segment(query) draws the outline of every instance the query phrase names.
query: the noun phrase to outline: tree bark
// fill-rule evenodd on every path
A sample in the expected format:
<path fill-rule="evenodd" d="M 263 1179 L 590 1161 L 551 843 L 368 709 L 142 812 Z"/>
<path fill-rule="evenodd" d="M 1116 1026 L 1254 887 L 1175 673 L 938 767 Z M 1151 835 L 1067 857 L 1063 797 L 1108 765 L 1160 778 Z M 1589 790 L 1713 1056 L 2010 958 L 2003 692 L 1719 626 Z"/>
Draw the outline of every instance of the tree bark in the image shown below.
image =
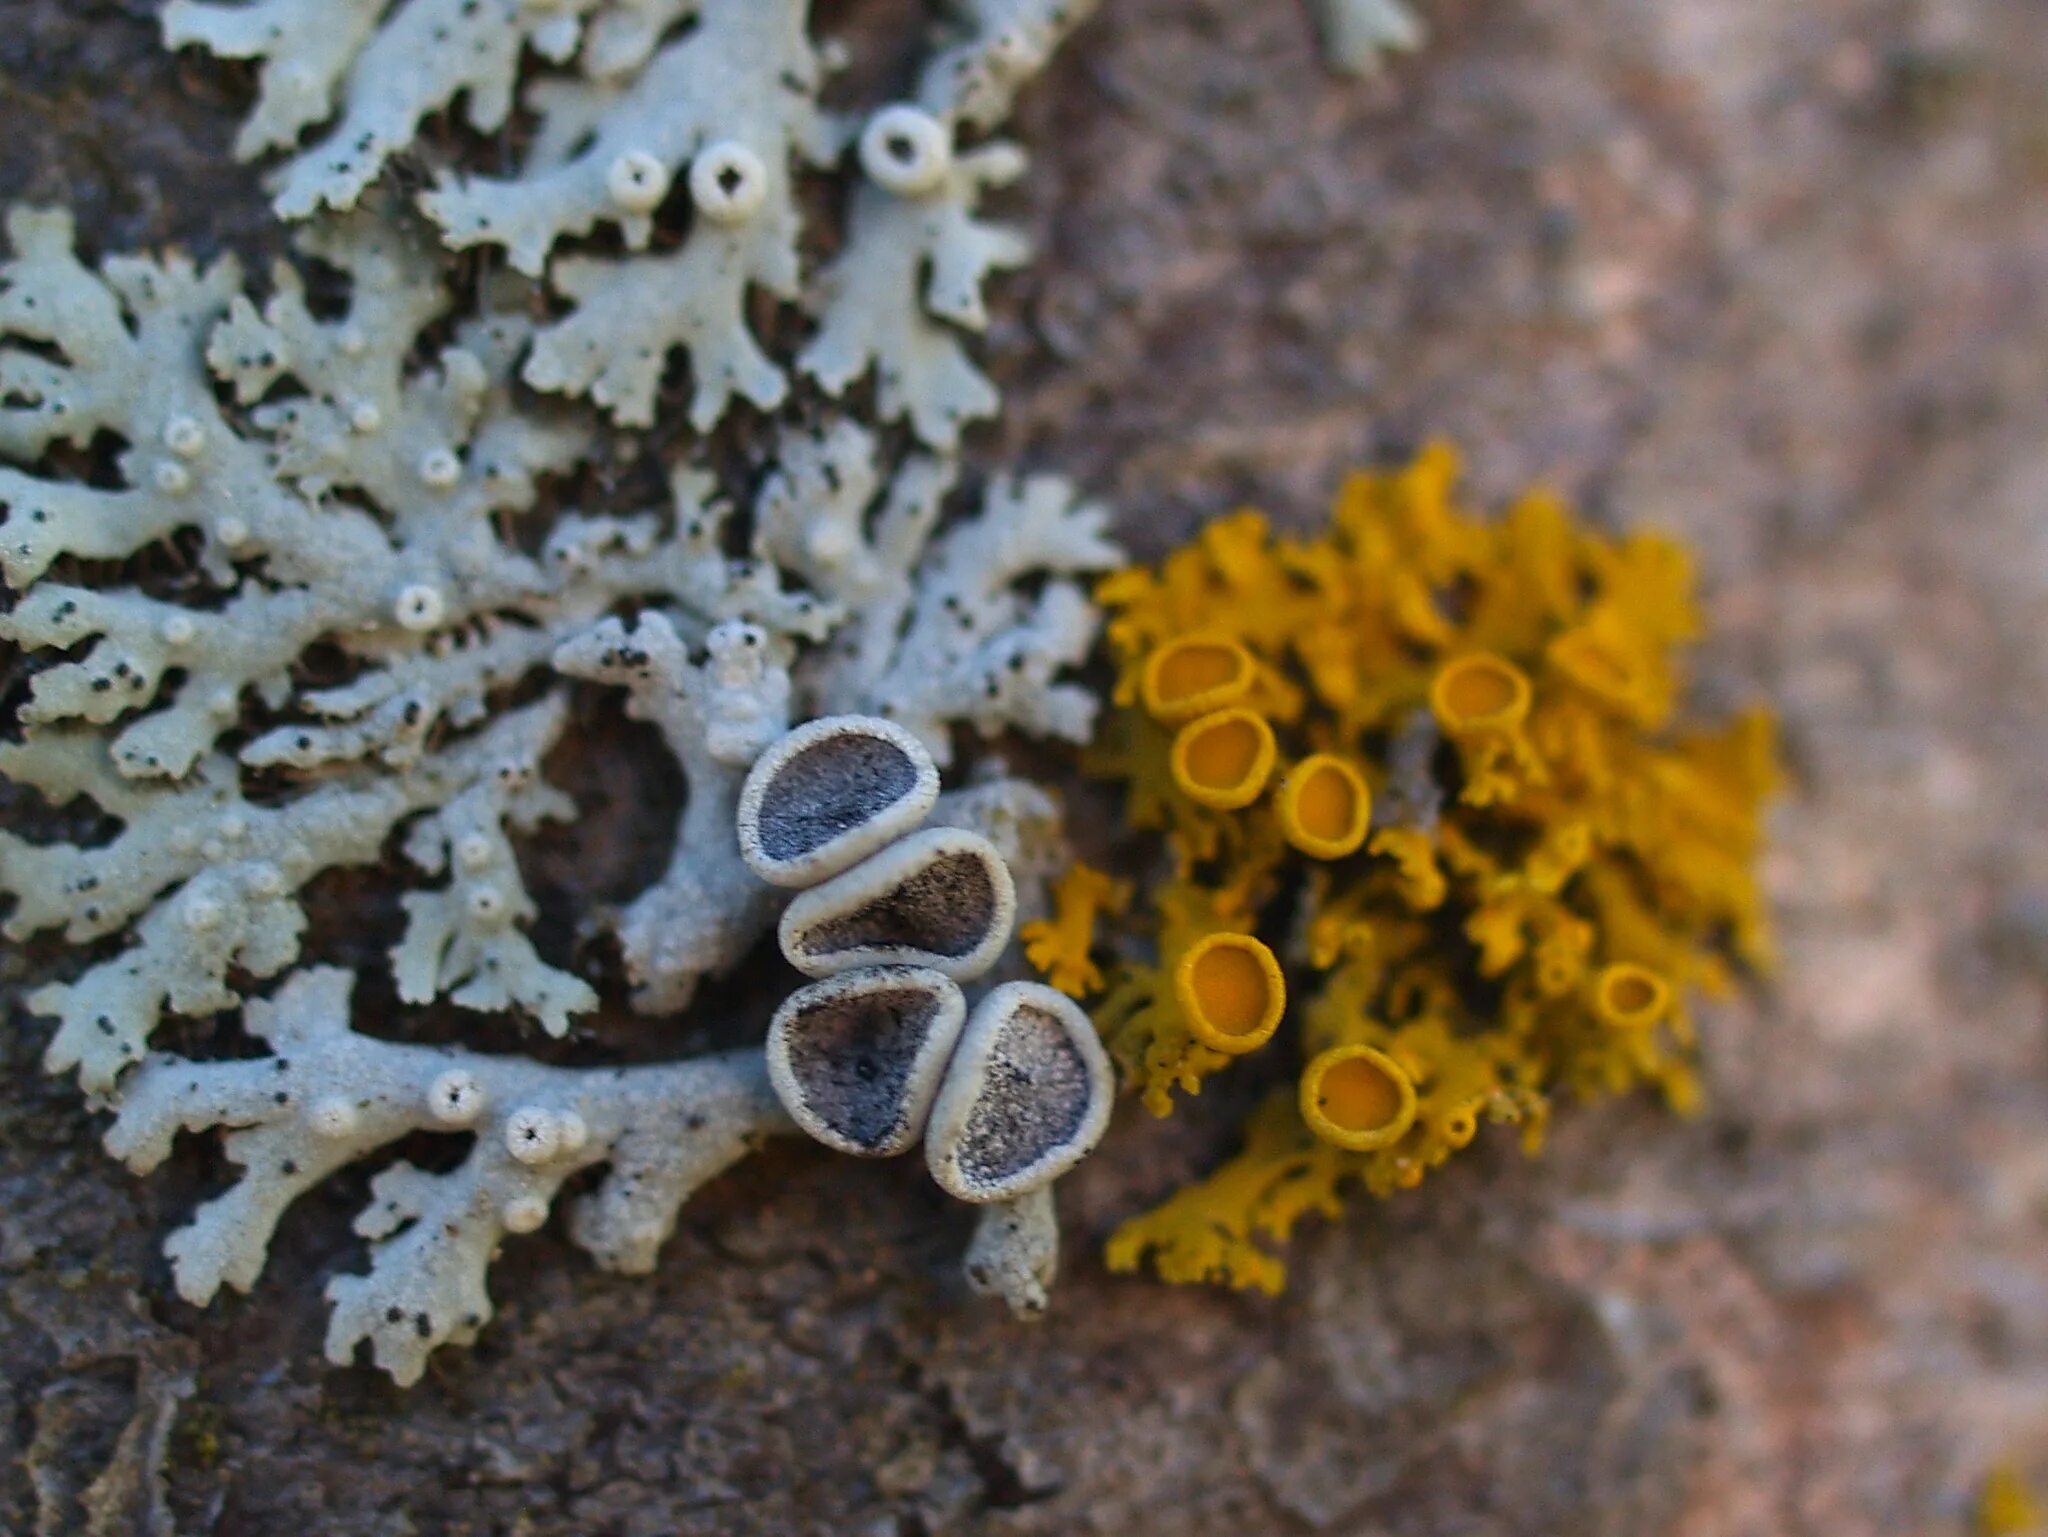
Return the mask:
<path fill-rule="evenodd" d="M 693 1203 L 653 1277 L 603 1275 L 551 1229 L 512 1244 L 490 1283 L 501 1310 L 476 1350 L 442 1352 L 414 1391 L 320 1361 L 324 1276 L 360 1262 L 347 1230 L 366 1183 L 353 1173 L 293 1211 L 257 1293 L 194 1311 L 171 1295 L 159 1242 L 226 1173 L 209 1142 L 143 1183 L 98 1151 L 99 1117 L 36 1064 L 47 1030 L 12 999 L 55 951 L 0 950 L 12 1018 L 0 1038 L 0 1528 L 31 1533 L 609 1534 L 830 1533 L 1860 1534 L 1959 1531 L 1987 1467 L 2048 1465 L 2048 522 L 2048 11 L 2031 0 L 1424 0 L 1429 44 L 1364 84 L 1323 70 L 1305 8 L 1229 0 L 1109 0 L 1029 97 L 1017 130 L 1036 160 L 1016 203 L 1042 254 L 1003 285 L 988 348 L 1007 411 L 971 444 L 980 465 L 1058 469 L 1109 501 L 1144 554 L 1240 501 L 1306 527 L 1346 469 L 1447 434 L 1487 502 L 1543 477 L 1612 523 L 1668 526 L 1701 549 L 1713 629 L 1696 680 L 1709 701 L 1775 700 L 1797 771 L 1769 867 L 1785 961 L 1762 993 L 1705 1011 L 1708 1111 L 1685 1125 L 1633 1104 L 1567 1112 L 1541 1162 L 1488 1146 L 1398 1199 L 1311 1228 L 1277 1302 L 1106 1275 L 1099 1246 L 1116 1221 L 1228 1151 L 1246 1095 L 1222 1083 L 1163 1124 L 1125 1108 L 1101 1153 L 1061 1188 L 1066 1260 L 1047 1323 L 1022 1329 L 957 1281 L 970 1222 L 911 1163 L 872 1166 L 789 1145 L 752 1159 Z M 252 171 L 227 155 L 248 82 L 212 62 L 162 53 L 146 0 L 0 3 L 0 201 L 65 202 L 101 251 L 173 242 L 261 261 L 284 246 Z M 540 852 L 558 911 L 575 907 L 589 860 Z M 615 811 L 586 830 L 625 849 L 648 835 Z M 337 884 L 325 918 L 348 917 L 356 884 Z M 11 819 L 51 815 L 3 791 Z"/>

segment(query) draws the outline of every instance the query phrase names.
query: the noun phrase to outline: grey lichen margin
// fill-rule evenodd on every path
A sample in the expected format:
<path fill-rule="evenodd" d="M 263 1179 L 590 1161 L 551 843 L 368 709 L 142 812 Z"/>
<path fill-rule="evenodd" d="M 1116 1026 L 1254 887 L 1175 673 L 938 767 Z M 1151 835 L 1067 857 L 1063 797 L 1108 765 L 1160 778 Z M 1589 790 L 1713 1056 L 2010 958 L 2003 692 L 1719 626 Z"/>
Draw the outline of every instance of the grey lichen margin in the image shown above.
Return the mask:
<path fill-rule="evenodd" d="M 986 737 L 1013 730 L 1079 743 L 1091 731 L 1097 702 L 1089 691 L 1060 677 L 1092 648 L 1099 620 L 1079 581 L 1122 563 L 1103 507 L 1077 500 L 1069 484 L 1055 476 L 992 479 L 973 512 L 940 529 L 940 513 L 958 472 L 951 460 L 913 453 L 885 480 L 875 436 L 844 418 L 815 434 L 786 442 L 776 470 L 763 484 L 755 505 L 753 550 L 829 598 L 849 621 L 798 662 L 794 681 L 811 714 L 844 712 L 882 715 L 917 734 L 942 768 L 953 760 L 952 721 L 964 722 Z"/>
<path fill-rule="evenodd" d="M 527 1060 L 373 1039 L 348 1026 L 351 974 L 325 966 L 296 973 L 272 998 L 249 1003 L 244 1026 L 272 1049 L 268 1057 L 206 1062 L 152 1053 L 123 1084 L 106 1149 L 140 1173 L 164 1161 L 178 1132 L 226 1128 L 225 1150 L 242 1175 L 165 1243 L 180 1296 L 197 1305 L 210 1301 L 222 1286 L 249 1291 L 264 1267 L 276 1225 L 290 1203 L 345 1166 L 413 1132 L 466 1132 L 475 1139 L 464 1161 L 446 1173 L 431 1173 L 402 1160 L 379 1172 L 354 1227 L 371 1242 L 369 1272 L 332 1278 L 326 1356 L 343 1364 L 368 1340 L 376 1364 L 403 1385 L 418 1380 L 434 1347 L 472 1342 L 493 1312 L 485 1278 L 502 1240 L 543 1226 L 564 1182 L 583 1169 L 605 1164 L 604 1178 L 571 1210 L 569 1236 L 609 1270 L 646 1274 L 690 1194 L 768 1138 L 794 1130 L 771 1090 L 760 1051 L 740 1050 L 655 1066 L 607 1069 L 555 1068 Z"/>
<path fill-rule="evenodd" d="M 778 1008 L 770 1023 L 764 1050 L 771 1084 L 788 1114 L 807 1135 L 837 1151 L 860 1157 L 892 1157 L 910 1149 L 922 1135 L 931 1104 L 966 1017 L 965 999 L 954 980 L 928 968 L 892 965 L 871 967 L 812 982 L 793 991 Z"/>
<path fill-rule="evenodd" d="M 244 1027 L 272 1050 L 259 1058 L 204 1062 L 155 1051 L 136 1064 L 108 1098 L 116 1113 L 104 1145 L 139 1174 L 168 1158 L 176 1134 L 219 1128 L 241 1177 L 165 1243 L 181 1297 L 204 1305 L 224 1286 L 247 1292 L 261 1276 L 278 1221 L 292 1202 L 335 1172 L 416 1131 L 467 1134 L 475 1141 L 462 1163 L 442 1174 L 397 1161 L 372 1180 L 372 1201 L 354 1225 L 371 1243 L 369 1272 L 331 1278 L 327 1358 L 345 1364 L 367 1340 L 374 1362 L 402 1385 L 417 1381 L 435 1347 L 472 1343 L 493 1312 L 486 1279 L 504 1239 L 541 1228 L 569 1176 L 603 1165 L 601 1181 L 570 1210 L 568 1235 L 607 1269 L 633 1274 L 650 1272 L 685 1199 L 766 1139 L 798 1130 L 775 1094 L 765 1053 L 750 1048 L 646 1067 L 562 1068 L 454 1048 L 396 1043 L 360 1035 L 348 1023 L 353 976 L 334 967 L 297 971 L 271 996 L 245 1005 Z M 983 1207 L 965 1262 L 970 1286 L 1004 1301 L 1020 1319 L 1043 1314 L 1059 1248 L 1050 1183 L 1043 1183 L 1018 1199 Z M 986 835 L 1018 874 L 1027 912 L 1043 910 L 1045 878 L 1064 861 L 1057 808 L 1041 787 L 999 775 L 941 797 L 933 820 Z"/>
<path fill-rule="evenodd" d="M 1029 247 L 1020 234 L 975 218 L 981 192 L 1021 174 L 1022 152 L 998 140 L 972 147 L 956 138 L 990 134 L 1096 0 L 971 0 L 948 8 L 913 99 L 870 116 L 868 130 L 905 111 L 917 113 L 937 137 L 932 175 L 906 178 L 870 152 L 876 136 L 818 106 L 837 52 L 808 38 L 809 0 L 254 0 L 247 5 L 175 0 L 164 11 L 165 42 L 262 62 L 258 100 L 236 146 L 243 159 L 295 147 L 307 129 L 340 116 L 331 130 L 286 159 L 275 180 L 278 212 L 289 218 L 354 207 L 394 154 L 411 147 L 424 118 L 459 103 L 471 127 L 496 132 L 517 96 L 538 125 L 512 175 L 440 179 L 419 200 L 451 246 L 500 245 L 519 271 L 549 277 L 571 311 L 534 337 L 523 378 L 538 389 L 588 396 L 626 425 L 649 426 L 669 354 L 686 352 L 694 379 L 690 418 L 700 431 L 717 423 L 735 395 L 772 410 L 788 396 L 788 373 L 754 336 L 746 311 L 753 289 L 789 304 L 803 296 L 794 177 L 832 168 L 857 139 L 867 176 L 854 191 L 842 252 L 810 297 L 822 325 L 797 366 L 835 396 L 874 371 L 883 418 L 907 417 L 930 445 L 952 448 L 964 423 L 993 414 L 997 395 L 963 344 L 986 324 L 981 288 L 991 272 L 1022 264 Z M 625 258 L 551 257 L 559 243 L 613 224 L 630 252 Z M 684 189 L 691 216 L 675 250 L 646 252 L 672 189 Z M 521 86 L 520 59 L 527 48 L 565 72 Z"/>
<path fill-rule="evenodd" d="M 1017 907 L 1014 880 L 994 843 L 976 832 L 937 826 L 914 833 L 793 898 L 778 921 L 778 939 L 784 958 L 804 974 L 817 978 L 877 965 L 926 966 L 958 982 L 972 981 L 990 969 L 1010 942 Z"/>
<path fill-rule="evenodd" d="M 892 721 L 865 715 L 830 715 L 808 721 L 773 743 L 752 762 L 742 786 L 735 820 L 740 856 L 757 877 L 781 888 L 799 889 L 836 876 L 923 821 L 941 790 L 937 765 L 920 739 Z"/>
<path fill-rule="evenodd" d="M 663 598 L 704 612 L 757 611 L 795 634 L 823 634 L 831 609 L 691 537 L 657 541 L 654 528 L 563 519 L 539 561 L 499 540 L 498 519 L 532 507 L 540 474 L 567 468 L 588 451 L 588 426 L 514 405 L 510 390 L 524 322 L 489 311 L 460 323 L 427 368 L 408 361 L 416 340 L 448 307 L 435 248 L 366 213 L 312 230 L 306 244 L 353 280 L 345 314 L 316 319 L 293 269 L 281 265 L 261 311 L 240 294 L 236 265 L 112 257 L 97 274 L 76 259 L 66 216 L 15 209 L 7 220 L 16 255 L 0 267 L 0 348 L 0 460 L 1 575 L 26 593 L 0 621 L 0 637 L 52 659 L 31 677 L 23 740 L 0 750 L 0 770 L 60 803 L 82 794 L 124 825 L 112 843 L 85 847 L 0 837 L 0 889 L 17 898 L 6 929 L 13 938 L 58 925 L 77 944 L 132 926 L 138 945 L 31 999 L 61 1020 L 49 1061 L 99 1091 L 142 1051 L 164 1008 L 195 1015 L 233 1006 L 230 971 L 268 978 L 295 961 L 305 918 L 294 893 L 323 869 L 376 862 L 388 833 L 411 819 L 405 854 L 442 888 L 412 893 L 393 961 L 402 998 L 525 1009 L 556 1034 L 596 997 L 584 982 L 541 961 L 518 928 L 534 914 L 505 833 L 574 811 L 537 773 L 562 719 L 560 690 L 490 725 L 494 695 L 546 665 L 556 645 L 624 597 Z M 44 578 L 57 558 L 120 559 L 182 531 L 194 536 L 199 571 L 176 596 Z M 65 477 L 55 446 L 84 449 L 105 433 L 124 441 L 113 488 Z M 298 663 L 317 642 L 351 658 L 355 676 L 335 688 L 301 687 Z M 247 723 L 251 695 L 273 723 L 231 756 L 219 744 Z M 280 776 L 252 803 L 243 782 L 258 772 Z"/>

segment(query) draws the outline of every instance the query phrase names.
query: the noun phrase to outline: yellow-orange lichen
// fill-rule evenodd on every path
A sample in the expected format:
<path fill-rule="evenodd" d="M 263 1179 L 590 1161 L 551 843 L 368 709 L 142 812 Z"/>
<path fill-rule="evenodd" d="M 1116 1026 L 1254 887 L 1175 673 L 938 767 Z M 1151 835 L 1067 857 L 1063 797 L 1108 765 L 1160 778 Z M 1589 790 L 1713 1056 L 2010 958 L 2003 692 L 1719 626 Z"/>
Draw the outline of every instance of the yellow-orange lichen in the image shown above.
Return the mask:
<path fill-rule="evenodd" d="M 1417 1103 L 1414 1082 L 1398 1062 L 1379 1050 L 1365 1045 L 1344 1045 L 1325 1050 L 1307 1064 L 1299 1081 L 1299 1103 L 1303 1121 L 1319 1139 L 1348 1151 L 1361 1152 L 1388 1148 L 1405 1136 L 1414 1123 Z"/>
<path fill-rule="evenodd" d="M 1275 737 L 1269 723 L 1253 710 L 1240 707 L 1215 711 L 1187 723 L 1175 737 L 1170 753 L 1174 784 L 1193 801 L 1212 810 L 1234 810 L 1250 804 L 1263 792 L 1276 757 Z"/>
<path fill-rule="evenodd" d="M 1228 635 L 1200 634 L 1177 638 L 1157 647 L 1148 656 L 1140 679 L 1140 698 L 1148 714 L 1162 723 L 1177 724 L 1239 702 L 1252 690 L 1257 666 L 1245 645 Z"/>
<path fill-rule="evenodd" d="M 2037 1537 L 2048 1528 L 2048 1513 L 2018 1463 L 2009 1461 L 1994 1466 L 1985 1478 L 1978 1495 L 1972 1524 L 1977 1537 Z"/>
<path fill-rule="evenodd" d="M 1529 681 L 1520 669 L 1497 655 L 1478 653 L 1449 661 L 1439 670 L 1431 685 L 1430 702 L 1438 723 L 1452 736 L 1516 730 L 1527 717 L 1532 697 Z"/>
<path fill-rule="evenodd" d="M 1660 1022 L 1671 1004 L 1670 988 L 1661 977 L 1646 967 L 1632 963 L 1620 962 L 1605 967 L 1594 980 L 1594 1009 L 1601 1022 L 1613 1028 L 1628 1030 L 1646 1029 Z"/>
<path fill-rule="evenodd" d="M 1285 982 L 1272 950 L 1255 936 L 1222 932 L 1205 936 L 1187 950 L 1174 969 L 1175 997 L 1193 1035 L 1204 1045 L 1227 1056 L 1243 1055 L 1264 1045 L 1277 1029 L 1286 1007 Z"/>
<path fill-rule="evenodd" d="M 1126 1081 L 1158 1115 L 1233 1063 L 1245 1036 L 1218 1029 L 1179 982 L 1198 952 L 1248 956 L 1251 936 L 1294 935 L 1274 1050 L 1297 1049 L 1308 1070 L 1256 1111 L 1239 1155 L 1118 1231 L 1108 1251 L 1116 1269 L 1150 1261 L 1166 1278 L 1278 1289 L 1285 1267 L 1272 1249 L 1306 1213 L 1336 1211 L 1347 1185 L 1382 1196 L 1413 1186 L 1492 1124 L 1516 1126 L 1526 1151 L 1540 1147 L 1556 1099 L 1651 1089 L 1680 1112 L 1698 1103 L 1691 1002 L 1770 962 L 1768 926 L 1755 871 L 1776 765 L 1770 717 L 1755 710 L 1713 729 L 1683 719 L 1682 649 L 1701 633 L 1685 549 L 1655 534 L 1603 535 L 1540 491 L 1485 519 L 1456 502 L 1457 458 L 1439 444 L 1402 469 L 1347 479 L 1321 534 L 1282 538 L 1255 512 L 1221 519 L 1156 565 L 1117 571 L 1098 588 L 1117 676 L 1116 701 L 1083 765 L 1124 787 L 1127 822 L 1162 836 L 1169 858 L 1132 911 L 1093 1014 Z"/>
<path fill-rule="evenodd" d="M 1018 931 L 1027 958 L 1057 990 L 1077 998 L 1099 990 L 1103 984 L 1102 973 L 1091 957 L 1098 915 L 1119 913 L 1129 904 L 1131 885 L 1078 862 L 1069 867 L 1055 883 L 1052 892 L 1053 916 L 1023 924 Z"/>
<path fill-rule="evenodd" d="M 1276 808 L 1287 842 L 1310 857 L 1325 860 L 1343 858 L 1363 845 L 1370 821 L 1371 798 L 1369 789 L 1359 769 L 1335 754 L 1317 753 L 1305 758 L 1286 773 L 1278 790 Z"/>

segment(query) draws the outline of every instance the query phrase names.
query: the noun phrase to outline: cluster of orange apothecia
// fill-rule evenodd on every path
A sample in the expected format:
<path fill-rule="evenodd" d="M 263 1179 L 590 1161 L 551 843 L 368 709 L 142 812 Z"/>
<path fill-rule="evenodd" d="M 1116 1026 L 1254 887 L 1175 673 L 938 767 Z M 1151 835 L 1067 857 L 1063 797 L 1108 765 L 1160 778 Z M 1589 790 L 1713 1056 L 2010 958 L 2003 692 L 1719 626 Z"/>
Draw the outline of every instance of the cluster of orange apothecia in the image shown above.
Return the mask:
<path fill-rule="evenodd" d="M 1686 552 L 1654 534 L 1611 538 L 1584 526 L 1553 496 L 1529 494 L 1492 520 L 1455 504 L 1456 457 L 1438 445 L 1399 472 L 1353 476 L 1319 537 L 1278 539 L 1255 512 L 1221 519 L 1158 565 L 1118 571 L 1101 585 L 1119 689 L 1086 766 L 1124 786 L 1130 825 L 1164 838 L 1159 876 L 1138 889 L 1077 867 L 1058 886 L 1054 914 L 1024 932 L 1028 953 L 1056 987 L 1085 998 L 1126 1083 L 1162 1116 L 1206 1078 L 1257 1052 L 1298 1051 L 1299 1071 L 1252 1114 L 1241 1153 L 1117 1232 L 1109 1253 L 1117 1269 L 1150 1259 L 1165 1278 L 1280 1289 L 1286 1270 L 1274 1249 L 1307 1211 L 1335 1212 L 1348 1184 L 1382 1195 L 1415 1185 L 1490 1122 L 1515 1123 L 1533 1152 L 1560 1091 L 1591 1098 L 1650 1084 L 1680 1111 L 1696 1103 L 1690 996 L 1726 990 L 1737 967 L 1766 965 L 1769 939 L 1754 870 L 1776 762 L 1769 716 L 1755 711 L 1712 730 L 1682 722 L 1677 654 L 1698 632 Z"/>

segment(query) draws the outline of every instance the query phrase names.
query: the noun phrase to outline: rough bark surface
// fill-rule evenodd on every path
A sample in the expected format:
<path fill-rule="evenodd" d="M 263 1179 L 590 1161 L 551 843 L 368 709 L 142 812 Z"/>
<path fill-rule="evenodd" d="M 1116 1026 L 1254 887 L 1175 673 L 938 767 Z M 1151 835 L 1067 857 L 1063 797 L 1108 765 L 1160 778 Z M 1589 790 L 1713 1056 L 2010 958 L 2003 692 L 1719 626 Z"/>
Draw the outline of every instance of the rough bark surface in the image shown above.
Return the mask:
<path fill-rule="evenodd" d="M 1241 498 L 1305 524 L 1346 467 L 1442 432 L 1464 444 L 1488 498 L 1543 475 L 1608 518 L 1675 526 L 1704 550 L 1717 634 L 1702 669 L 1710 697 L 1779 700 L 1798 776 L 1770 866 L 1786 957 L 1774 986 L 1708 1021 L 1709 1113 L 1683 1126 L 1631 1105 L 1572 1115 L 1540 1164 L 1489 1149 L 1407 1196 L 1311 1232 L 1277 1303 L 1106 1276 L 1098 1246 L 1116 1219 L 1225 1150 L 1233 1094 L 1216 1090 L 1169 1124 L 1128 1113 L 1063 1197 L 1068 1259 L 1051 1321 L 1023 1330 L 963 1293 L 955 1269 L 968 1224 L 913 1166 L 865 1166 L 790 1147 L 751 1161 L 695 1202 L 653 1278 L 601 1275 L 551 1231 L 514 1243 L 492 1279 L 502 1310 L 477 1350 L 445 1353 L 415 1391 L 319 1362 L 322 1275 L 358 1262 L 347 1228 L 360 1177 L 301 1203 L 256 1294 L 199 1313 L 172 1299 L 158 1243 L 224 1171 L 197 1141 L 147 1183 L 106 1159 L 79 1095 L 35 1070 L 47 1028 L 12 1006 L 0 1047 L 0 1529 L 25 1533 L 405 1534 L 982 1533 L 1918 1533 L 1959 1531 L 1984 1468 L 2009 1455 L 2048 1473 L 2048 525 L 2048 22 L 2037 0 L 1429 0 L 1431 46 L 1368 86 L 1325 74 L 1300 7 L 1229 0 L 1111 0 L 1031 98 L 1020 130 L 1039 158 L 1018 206 L 1047 249 L 1003 294 L 994 345 L 1011 410 L 976 446 L 984 462 L 1058 467 L 1117 504 L 1142 550 Z M 254 178 L 226 158 L 246 81 L 157 49 L 149 0 L 0 2 L 0 198 L 69 202 L 99 247 L 278 248 Z M 560 916 L 605 865 L 552 848 L 536 859 Z M 590 824 L 625 849 L 645 838 L 616 807 Z M 8 993 L 51 957 L 3 951 Z"/>

